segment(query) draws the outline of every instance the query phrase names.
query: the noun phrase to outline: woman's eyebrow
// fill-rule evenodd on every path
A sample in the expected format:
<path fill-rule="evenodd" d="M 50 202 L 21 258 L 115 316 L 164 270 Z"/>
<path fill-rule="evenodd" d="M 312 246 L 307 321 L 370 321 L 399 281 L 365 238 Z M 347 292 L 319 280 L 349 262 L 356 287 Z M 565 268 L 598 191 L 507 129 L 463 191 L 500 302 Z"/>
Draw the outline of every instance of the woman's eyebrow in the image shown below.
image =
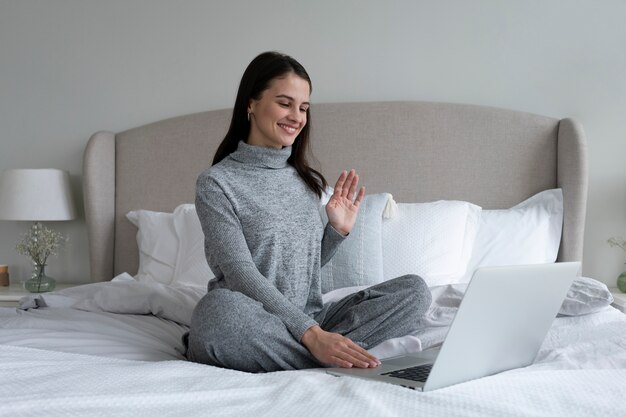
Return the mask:
<path fill-rule="evenodd" d="M 277 98 L 282 98 L 287 99 L 291 101 L 295 101 L 296 100 L 292 97 L 284 94 L 280 94 L 275 96 Z M 308 102 L 304 102 L 301 104 L 306 105 L 310 105 L 310 103 Z"/>

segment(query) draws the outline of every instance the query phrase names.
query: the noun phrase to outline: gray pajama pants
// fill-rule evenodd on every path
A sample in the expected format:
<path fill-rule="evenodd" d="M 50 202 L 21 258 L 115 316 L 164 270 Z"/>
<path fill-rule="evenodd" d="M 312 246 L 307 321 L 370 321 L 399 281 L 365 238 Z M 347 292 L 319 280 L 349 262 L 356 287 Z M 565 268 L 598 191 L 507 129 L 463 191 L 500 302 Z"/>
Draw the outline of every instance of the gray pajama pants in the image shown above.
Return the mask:
<path fill-rule="evenodd" d="M 189 335 L 186 339 L 188 360 L 226 368 L 250 372 L 262 372 L 319 367 L 323 366 L 310 354 L 307 348 L 294 338 L 280 319 L 266 311 L 260 303 L 240 293 L 224 289 L 211 290 L 200 301 L 193 312 Z M 403 336 L 415 330 L 418 319 L 425 314 L 431 304 L 431 294 L 423 279 L 415 275 L 407 275 L 376 285 L 332 303 L 327 303 L 314 318 L 323 330 L 344 335 L 367 350 L 388 339 Z"/>

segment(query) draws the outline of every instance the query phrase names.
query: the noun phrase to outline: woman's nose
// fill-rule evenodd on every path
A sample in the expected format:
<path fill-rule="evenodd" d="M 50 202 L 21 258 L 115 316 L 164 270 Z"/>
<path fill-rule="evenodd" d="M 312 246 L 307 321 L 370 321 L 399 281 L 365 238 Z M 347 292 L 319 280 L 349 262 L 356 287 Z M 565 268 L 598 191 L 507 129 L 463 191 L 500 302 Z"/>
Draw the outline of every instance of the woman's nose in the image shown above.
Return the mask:
<path fill-rule="evenodd" d="M 304 120 L 305 116 L 305 114 L 298 109 L 297 109 L 290 111 L 289 116 L 290 119 L 296 122 L 300 123 Z"/>

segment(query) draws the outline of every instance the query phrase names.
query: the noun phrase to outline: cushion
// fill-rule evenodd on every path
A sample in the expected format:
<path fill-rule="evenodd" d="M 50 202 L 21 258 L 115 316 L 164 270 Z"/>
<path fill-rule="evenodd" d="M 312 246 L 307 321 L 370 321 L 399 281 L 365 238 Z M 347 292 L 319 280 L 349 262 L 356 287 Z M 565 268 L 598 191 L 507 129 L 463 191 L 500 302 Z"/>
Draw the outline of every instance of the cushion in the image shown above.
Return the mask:
<path fill-rule="evenodd" d="M 185 204 L 176 208 L 174 212 L 174 225 L 179 241 L 178 254 L 174 274 L 174 279 L 172 284 L 178 286 L 200 286 L 206 288 L 208 281 L 215 277 L 208 265 L 205 254 L 204 247 L 204 234 L 194 205 L 190 204 Z"/>
<path fill-rule="evenodd" d="M 372 285 L 383 281 L 383 269 L 381 235 L 383 213 L 388 203 L 392 201 L 392 194 L 383 193 L 377 194 L 365 195 L 361 202 L 354 227 L 347 238 L 343 241 L 330 261 L 321 268 L 322 292 L 325 293 L 340 288 L 361 285 Z M 324 225 L 328 222 L 325 210 L 325 204 L 319 209 Z M 327 202 L 328 198 L 321 201 Z"/>
<path fill-rule="evenodd" d="M 540 192 L 512 208 L 503 210 L 483 210 L 479 223 L 479 227 L 470 261 L 465 276 L 458 282 L 469 282 L 477 267 L 550 263 L 556 261 L 561 238 L 563 218 L 563 198 L 561 189 L 553 189 Z"/>
<path fill-rule="evenodd" d="M 482 207 L 466 202 L 458 201 L 435 201 L 437 202 L 407 204 L 399 203 L 397 207 L 397 213 L 392 219 L 386 219 L 382 222 L 383 274 L 385 280 L 408 274 L 416 274 L 422 277 L 429 286 L 441 285 L 457 281 L 465 274 L 475 238 Z"/>
<path fill-rule="evenodd" d="M 178 253 L 179 241 L 174 227 L 173 214 L 144 210 L 130 211 L 126 217 L 139 229 L 136 236 L 139 252 L 139 267 L 135 278 L 140 281 L 153 281 L 169 285 L 173 280 Z"/>
<path fill-rule="evenodd" d="M 139 251 L 139 268 L 135 278 L 140 281 L 152 281 L 174 286 L 197 286 L 206 287 L 207 283 L 214 276 L 207 263 L 204 251 L 204 237 L 194 204 L 184 204 L 177 207 L 173 213 L 167 213 L 144 210 L 131 211 L 127 214 L 127 218 L 138 227 L 137 240 Z"/>

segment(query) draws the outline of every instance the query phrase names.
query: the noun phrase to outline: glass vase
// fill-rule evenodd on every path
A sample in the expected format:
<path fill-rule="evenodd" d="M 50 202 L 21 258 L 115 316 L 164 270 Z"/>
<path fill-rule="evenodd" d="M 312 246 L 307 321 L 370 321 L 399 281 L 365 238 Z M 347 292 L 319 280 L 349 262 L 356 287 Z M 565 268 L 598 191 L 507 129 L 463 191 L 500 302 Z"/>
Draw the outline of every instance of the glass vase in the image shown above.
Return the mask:
<path fill-rule="evenodd" d="M 33 270 L 31 278 L 24 283 L 24 288 L 30 292 L 36 293 L 40 293 L 47 292 L 54 290 L 56 283 L 54 279 L 46 275 L 45 270 L 46 265 L 34 264 Z"/>
<path fill-rule="evenodd" d="M 619 275 L 619 276 L 617 280 L 617 286 L 619 290 L 623 293 L 626 293 L 626 270 Z"/>

